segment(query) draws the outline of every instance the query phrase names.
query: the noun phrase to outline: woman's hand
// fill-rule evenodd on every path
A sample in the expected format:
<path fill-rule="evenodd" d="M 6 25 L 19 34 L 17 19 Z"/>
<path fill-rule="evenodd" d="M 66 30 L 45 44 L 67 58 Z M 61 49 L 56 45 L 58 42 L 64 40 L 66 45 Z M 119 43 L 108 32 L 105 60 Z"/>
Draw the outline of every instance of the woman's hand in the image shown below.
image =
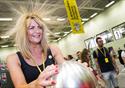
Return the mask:
<path fill-rule="evenodd" d="M 117 67 L 115 68 L 116 74 L 119 74 L 119 68 Z"/>
<path fill-rule="evenodd" d="M 49 65 L 51 66 L 47 66 L 47 67 L 39 76 L 37 80 L 37 86 L 40 86 L 37 88 L 43 88 L 47 86 L 52 86 L 56 84 L 56 81 L 52 79 L 52 76 L 56 75 L 57 73 L 58 75 L 58 66 L 56 65 Z"/>

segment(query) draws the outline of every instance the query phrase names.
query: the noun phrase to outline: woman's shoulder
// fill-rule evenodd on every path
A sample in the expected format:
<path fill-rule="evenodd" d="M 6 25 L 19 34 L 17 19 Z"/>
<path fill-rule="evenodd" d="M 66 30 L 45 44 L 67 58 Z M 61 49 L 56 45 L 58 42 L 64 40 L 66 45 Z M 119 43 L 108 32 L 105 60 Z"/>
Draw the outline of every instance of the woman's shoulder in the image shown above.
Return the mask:
<path fill-rule="evenodd" d="M 52 52 L 56 52 L 56 51 L 60 50 L 58 46 L 54 44 L 50 44 L 52 45 L 49 45 L 49 47 Z"/>
<path fill-rule="evenodd" d="M 58 55 L 62 55 L 61 49 L 60 49 L 58 45 L 49 45 L 49 47 L 53 55 L 54 56 Z"/>
<path fill-rule="evenodd" d="M 6 59 L 7 64 L 10 64 L 19 63 L 19 60 L 17 59 L 18 57 L 16 53 L 15 53 L 8 55 Z"/>
<path fill-rule="evenodd" d="M 16 53 L 14 53 L 9 55 L 8 54 L 7 59 L 12 59 L 17 57 Z"/>

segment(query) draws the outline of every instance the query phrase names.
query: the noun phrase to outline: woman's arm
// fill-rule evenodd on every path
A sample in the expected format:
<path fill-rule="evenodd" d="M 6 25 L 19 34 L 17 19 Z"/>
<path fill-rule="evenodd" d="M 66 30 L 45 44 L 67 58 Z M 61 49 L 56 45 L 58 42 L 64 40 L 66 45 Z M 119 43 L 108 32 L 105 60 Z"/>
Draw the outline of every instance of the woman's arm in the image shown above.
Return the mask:
<path fill-rule="evenodd" d="M 25 85 L 27 84 L 23 74 L 21 70 L 20 64 L 18 58 L 16 54 L 14 54 L 7 57 L 7 67 L 10 74 L 12 80 L 15 87 L 16 88 L 29 88 Z M 35 84 L 35 82 L 32 83 Z M 32 87 L 31 86 L 31 88 L 32 88 Z"/>
<path fill-rule="evenodd" d="M 49 46 L 51 50 L 56 62 L 58 63 L 56 64 L 60 64 L 64 62 L 65 60 L 63 55 L 60 49 L 58 49 L 60 48 L 54 45 L 51 45 Z"/>
<path fill-rule="evenodd" d="M 52 65 L 47 67 L 39 76 L 37 79 L 28 84 L 26 82 L 25 78 L 21 69 L 21 65 L 19 61 L 18 56 L 15 54 L 8 56 L 7 59 L 7 66 L 10 73 L 11 78 L 15 87 L 16 88 L 44 88 L 42 87 L 47 86 L 54 85 L 55 83 L 55 81 L 54 80 L 50 80 L 49 77 L 51 77 L 51 76 L 56 74 L 58 73 L 58 69 L 57 66 Z"/>
<path fill-rule="evenodd" d="M 113 65 L 117 74 L 119 73 L 119 69 L 116 63 L 116 57 L 114 56 L 115 54 L 114 55 L 112 50 L 110 53 L 110 55 L 112 62 Z"/>

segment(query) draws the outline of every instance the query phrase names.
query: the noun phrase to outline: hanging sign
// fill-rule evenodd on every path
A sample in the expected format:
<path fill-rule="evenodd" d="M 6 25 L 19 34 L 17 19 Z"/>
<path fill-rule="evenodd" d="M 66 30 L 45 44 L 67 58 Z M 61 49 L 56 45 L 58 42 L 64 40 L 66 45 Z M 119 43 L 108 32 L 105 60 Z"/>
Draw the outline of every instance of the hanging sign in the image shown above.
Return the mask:
<path fill-rule="evenodd" d="M 83 27 L 82 21 L 80 16 L 76 2 L 76 0 L 64 0 L 65 7 L 67 12 L 68 17 L 72 30 L 73 33 L 83 33 L 84 32 Z"/>

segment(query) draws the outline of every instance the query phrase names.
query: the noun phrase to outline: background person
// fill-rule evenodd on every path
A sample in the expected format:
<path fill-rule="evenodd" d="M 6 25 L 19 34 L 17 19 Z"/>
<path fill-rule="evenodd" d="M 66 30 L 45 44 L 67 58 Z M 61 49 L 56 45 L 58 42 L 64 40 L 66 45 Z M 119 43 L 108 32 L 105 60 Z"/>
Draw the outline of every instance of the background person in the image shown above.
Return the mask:
<path fill-rule="evenodd" d="M 106 84 L 107 88 L 119 88 L 118 85 L 116 77 L 116 72 L 118 71 L 116 66 L 118 65 L 113 65 L 117 63 L 115 63 L 115 59 L 112 59 L 109 52 L 108 52 L 107 48 L 103 46 L 103 41 L 101 37 L 97 37 L 96 40 L 96 44 L 97 42 L 98 48 L 93 52 L 93 56 L 95 59 L 98 71 L 99 74 L 103 76 L 103 77 L 106 82 Z"/>
<path fill-rule="evenodd" d="M 123 60 L 123 64 L 125 68 L 125 46 L 124 44 L 124 48 L 121 52 L 121 59 Z"/>
<path fill-rule="evenodd" d="M 81 56 L 81 51 L 77 51 L 76 54 L 76 61 L 80 60 Z"/>
<path fill-rule="evenodd" d="M 91 62 L 91 58 L 90 51 L 88 49 L 84 48 L 81 53 L 81 63 L 87 63 L 86 66 L 88 66 L 93 73 L 97 79 L 98 86 L 97 84 L 98 87 L 96 88 L 104 88 L 105 87 L 105 83 L 104 80 L 99 76 L 101 75 L 98 75 L 95 69 L 93 69 Z"/>
<path fill-rule="evenodd" d="M 122 58 L 121 54 L 123 50 L 119 48 L 118 51 L 118 58 L 120 63 L 124 66 L 124 62 Z"/>

